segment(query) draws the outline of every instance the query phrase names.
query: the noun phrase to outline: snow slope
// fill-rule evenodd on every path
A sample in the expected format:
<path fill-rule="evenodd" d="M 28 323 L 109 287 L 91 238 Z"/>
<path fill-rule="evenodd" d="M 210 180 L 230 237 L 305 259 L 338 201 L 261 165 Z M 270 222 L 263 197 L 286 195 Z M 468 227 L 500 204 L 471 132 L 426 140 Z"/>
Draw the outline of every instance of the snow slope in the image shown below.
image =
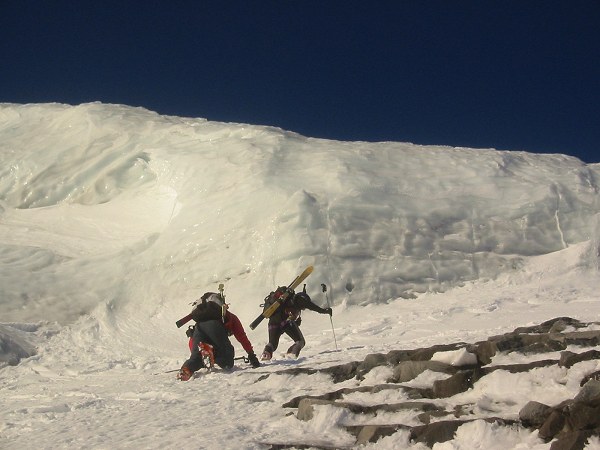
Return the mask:
<path fill-rule="evenodd" d="M 341 142 L 312 139 L 274 128 L 210 122 L 200 119 L 161 116 L 141 108 L 93 103 L 80 106 L 0 104 L 0 365 L 0 448 L 176 448 L 261 448 L 259 441 L 288 441 L 315 434 L 343 447 L 349 438 L 338 425 L 349 419 L 327 410 L 308 423 L 287 416 L 281 405 L 296 395 L 326 391 L 332 383 L 322 375 L 291 377 L 277 374 L 260 381 L 261 373 L 288 366 L 321 367 L 363 358 L 370 353 L 459 341 L 472 341 L 561 315 L 597 322 L 598 260 L 599 164 L 588 165 L 568 156 L 422 146 L 400 143 Z M 316 267 L 306 286 L 316 303 L 326 303 L 319 285 L 325 282 L 334 311 L 335 338 L 329 318 L 308 312 L 302 326 L 308 344 L 298 361 L 278 359 L 274 365 L 251 371 L 242 362 L 234 373 L 210 373 L 187 383 L 175 382 L 173 373 L 187 357 L 186 337 L 173 323 L 190 311 L 189 303 L 223 282 L 231 309 L 240 317 L 258 353 L 266 342 L 266 327 L 248 328 L 268 290 L 289 282 L 309 263 Z M 550 448 L 525 431 L 509 433 L 478 424 L 461 427 L 452 448 L 472 448 L 474 438 L 489 448 Z M 569 382 L 541 385 L 524 374 L 512 387 L 516 399 L 535 385 L 542 400 L 554 403 L 573 395 L 577 386 Z M 507 393 L 501 382 L 484 392 L 472 392 L 476 402 Z M 377 448 L 411 448 L 400 434 L 377 444 Z M 544 376 L 562 381 L 576 374 L 550 373 Z M 386 375 L 374 373 L 362 383 L 378 382 Z"/>

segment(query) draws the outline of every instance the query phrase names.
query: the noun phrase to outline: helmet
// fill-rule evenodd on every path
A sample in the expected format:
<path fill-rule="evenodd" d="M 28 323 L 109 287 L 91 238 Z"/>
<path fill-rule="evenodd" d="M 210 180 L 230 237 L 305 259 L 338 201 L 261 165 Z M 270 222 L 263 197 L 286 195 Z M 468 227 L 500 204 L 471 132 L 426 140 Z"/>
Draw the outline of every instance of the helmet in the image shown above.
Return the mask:
<path fill-rule="evenodd" d="M 216 293 L 212 293 L 207 299 L 208 302 L 213 302 L 220 306 L 223 306 L 225 302 L 221 295 Z"/>
<path fill-rule="evenodd" d="M 309 295 L 305 292 L 300 292 L 296 294 L 295 293 L 294 299 L 297 298 L 299 298 L 305 301 L 309 301 L 310 302 L 312 301 Z"/>
<path fill-rule="evenodd" d="M 225 302 L 223 298 L 220 294 L 211 292 L 206 292 L 208 293 L 203 294 L 201 298 L 203 301 L 208 302 L 213 302 L 220 306 L 224 306 Z"/>

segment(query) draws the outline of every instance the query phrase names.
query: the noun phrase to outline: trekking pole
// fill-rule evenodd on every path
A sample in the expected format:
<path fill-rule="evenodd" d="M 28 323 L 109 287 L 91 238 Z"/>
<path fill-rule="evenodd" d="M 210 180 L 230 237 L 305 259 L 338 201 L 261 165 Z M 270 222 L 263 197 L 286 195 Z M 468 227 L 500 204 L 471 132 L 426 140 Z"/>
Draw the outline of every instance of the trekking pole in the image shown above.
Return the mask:
<path fill-rule="evenodd" d="M 323 283 L 321 284 L 322 292 L 324 293 L 327 303 L 328 307 L 331 308 L 331 307 L 327 293 L 327 286 Z M 336 349 L 336 351 L 338 351 L 338 347 L 332 319 L 332 317 L 330 314 L 330 319 L 334 341 Z"/>
<path fill-rule="evenodd" d="M 178 372 L 181 369 L 172 369 L 174 370 L 170 370 L 162 372 L 153 373 L 153 375 L 167 374 L 170 373 Z"/>

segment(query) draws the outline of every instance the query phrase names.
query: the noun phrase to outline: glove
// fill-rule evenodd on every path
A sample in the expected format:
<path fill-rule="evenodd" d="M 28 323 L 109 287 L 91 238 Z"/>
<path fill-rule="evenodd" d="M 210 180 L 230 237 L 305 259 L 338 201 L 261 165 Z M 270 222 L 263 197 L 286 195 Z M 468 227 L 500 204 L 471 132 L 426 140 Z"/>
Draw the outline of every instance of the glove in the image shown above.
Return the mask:
<path fill-rule="evenodd" d="M 332 316 L 332 309 L 333 308 L 329 307 L 325 309 L 325 312 L 330 316 Z"/>
<path fill-rule="evenodd" d="M 260 367 L 261 364 L 260 363 L 258 360 L 257 355 L 256 357 L 255 353 L 248 353 L 248 358 L 249 362 L 252 366 L 254 368 Z"/>
<path fill-rule="evenodd" d="M 301 317 L 298 317 L 295 321 L 297 326 L 300 326 L 302 321 Z"/>

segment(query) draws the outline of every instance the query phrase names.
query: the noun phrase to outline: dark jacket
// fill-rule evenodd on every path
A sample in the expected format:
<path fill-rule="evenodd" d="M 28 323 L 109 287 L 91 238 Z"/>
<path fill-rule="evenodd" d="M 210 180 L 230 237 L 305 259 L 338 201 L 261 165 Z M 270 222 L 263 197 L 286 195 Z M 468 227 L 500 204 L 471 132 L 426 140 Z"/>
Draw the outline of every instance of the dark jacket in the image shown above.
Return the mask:
<path fill-rule="evenodd" d="M 242 346 L 247 353 L 254 353 L 253 348 L 238 317 L 234 314 L 228 311 L 226 311 L 224 319 L 224 326 L 229 336 L 233 335 L 236 339 Z M 193 336 L 190 336 L 189 342 L 190 350 L 192 349 L 193 343 Z M 203 321 L 214 320 L 215 319 L 208 319 Z M 202 322 L 203 320 L 199 321 Z"/>
<path fill-rule="evenodd" d="M 269 323 L 281 323 L 287 320 L 296 320 L 299 318 L 301 311 L 307 309 L 323 314 L 328 314 L 328 310 L 320 307 L 314 303 L 312 301 L 308 294 L 301 292 L 288 297 L 285 301 L 275 312 L 270 318 Z"/>

